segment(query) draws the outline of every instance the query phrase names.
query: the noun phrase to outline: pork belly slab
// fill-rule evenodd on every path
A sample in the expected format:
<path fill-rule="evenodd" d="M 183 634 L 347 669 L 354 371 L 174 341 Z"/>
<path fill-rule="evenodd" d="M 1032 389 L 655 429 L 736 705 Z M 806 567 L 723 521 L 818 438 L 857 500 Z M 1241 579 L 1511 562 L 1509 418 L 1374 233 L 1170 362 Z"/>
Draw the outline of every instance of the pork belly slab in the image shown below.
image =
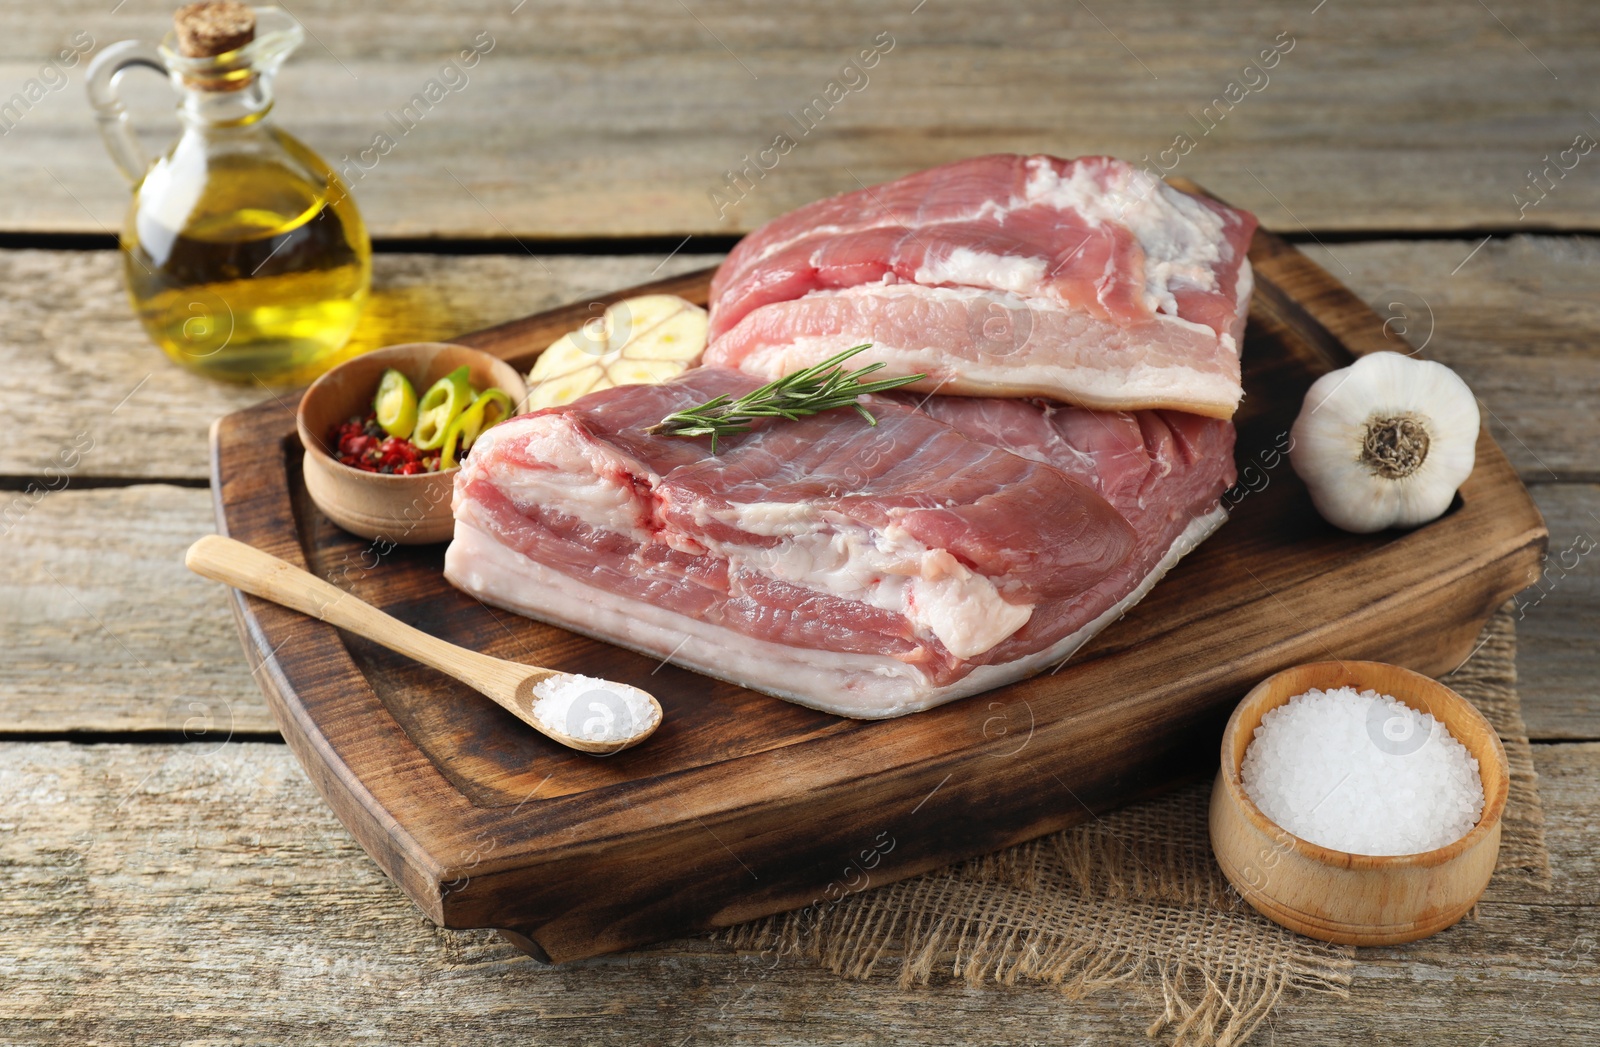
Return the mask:
<path fill-rule="evenodd" d="M 1009 682 L 1060 660 L 1139 598 L 1172 562 L 1223 520 L 1217 497 L 1232 479 L 1231 424 L 1159 411 L 1118 414 L 969 398 L 875 398 L 876 428 L 846 411 L 768 425 L 720 442 L 647 435 L 643 430 L 666 414 L 721 394 L 737 396 L 761 383 L 737 371 L 701 367 L 663 385 L 620 387 L 498 425 L 481 436 L 455 481 L 455 537 L 445 556 L 446 578 L 486 602 L 829 712 L 867 718 L 898 716 Z"/>
<path fill-rule="evenodd" d="M 1173 188 L 1147 172 L 1112 158 L 1065 159 L 1007 154 L 962 161 L 808 205 L 763 226 L 738 243 L 713 280 L 707 363 L 774 379 L 861 343 L 873 343 L 862 359 L 883 361 L 886 376 L 926 373 L 918 388 L 949 394 L 1050 398 L 1100 409 L 1167 408 L 1230 419 L 1241 397 L 1239 353 L 1253 279 L 1246 255 L 1256 222 L 1251 214 Z"/>

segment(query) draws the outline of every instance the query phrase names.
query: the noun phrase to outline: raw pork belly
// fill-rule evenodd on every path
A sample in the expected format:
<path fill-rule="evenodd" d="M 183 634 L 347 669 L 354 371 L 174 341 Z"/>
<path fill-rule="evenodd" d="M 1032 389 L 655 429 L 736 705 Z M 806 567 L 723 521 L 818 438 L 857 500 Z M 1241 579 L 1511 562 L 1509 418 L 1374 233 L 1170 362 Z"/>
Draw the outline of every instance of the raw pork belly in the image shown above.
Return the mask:
<path fill-rule="evenodd" d="M 1173 564 L 1227 521 L 1219 497 L 1236 479 L 1233 457 L 1235 430 L 1231 423 L 1180 412 L 1157 410 L 1103 412 L 1063 405 L 1012 399 L 932 396 L 918 399 L 924 411 L 972 438 L 1052 466 L 1096 489 L 1132 527 L 1136 540 L 1128 558 L 1101 581 L 1075 599 L 1037 609 L 1028 623 L 989 655 L 994 668 L 1010 668 L 1009 658 L 1018 658 L 1025 667 L 984 681 L 986 687 L 999 685 L 1064 659 L 1144 597 Z M 1037 648 L 1048 653 L 1043 659 L 1031 654 Z"/>
<path fill-rule="evenodd" d="M 1256 223 L 1253 215 L 1172 188 L 1146 172 L 1112 158 L 1095 157 L 1069 161 L 1046 156 L 994 155 L 955 163 L 805 206 L 756 230 L 737 245 L 712 282 L 709 363 L 774 379 L 863 342 L 873 343 L 861 359 L 884 361 L 886 376 L 925 372 L 924 391 L 995 396 L 1043 396 L 1099 409 L 1168 408 L 1231 419 L 1241 395 L 1239 353 L 1253 280 L 1246 255 Z"/>
<path fill-rule="evenodd" d="M 499 606 L 830 712 L 872 718 L 901 715 L 1009 682 L 1065 657 L 1144 593 L 1174 560 L 1223 520 L 1217 497 L 1232 480 L 1230 423 L 1157 411 L 1120 414 L 971 398 L 873 399 L 877 428 L 844 411 L 770 425 L 722 441 L 714 457 L 706 440 L 651 436 L 642 431 L 666 414 L 721 394 L 739 396 L 760 382 L 739 372 L 701 367 L 663 385 L 619 387 L 499 425 L 482 435 L 455 481 L 455 538 L 446 555 L 445 574 L 457 587 Z"/>

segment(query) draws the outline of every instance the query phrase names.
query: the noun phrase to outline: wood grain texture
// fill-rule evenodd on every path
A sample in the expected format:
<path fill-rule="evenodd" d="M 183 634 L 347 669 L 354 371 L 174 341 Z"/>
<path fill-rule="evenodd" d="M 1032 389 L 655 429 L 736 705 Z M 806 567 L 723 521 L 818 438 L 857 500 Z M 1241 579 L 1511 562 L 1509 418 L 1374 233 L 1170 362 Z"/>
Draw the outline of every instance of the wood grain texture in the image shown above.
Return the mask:
<path fill-rule="evenodd" d="M 566 961 L 805 905 L 824 896 L 839 857 L 902 822 L 920 827 L 921 843 L 876 867 L 879 880 L 897 879 L 1055 830 L 1198 772 L 1210 755 L 1192 742 L 1215 731 L 1237 697 L 1269 672 L 1323 656 L 1386 660 L 1438 675 L 1466 660 L 1486 616 L 1535 574 L 1546 531 L 1508 461 L 1482 432 L 1476 466 L 1451 514 L 1412 534 L 1352 536 L 1323 525 L 1294 478 L 1273 477 L 1233 501 L 1231 526 L 1186 558 L 1147 598 L 1059 670 L 903 719 L 861 724 L 829 717 L 514 616 L 506 619 L 440 582 L 438 552 L 403 550 L 363 567 L 374 550 L 329 526 L 305 499 L 296 472 L 301 451 L 274 403 L 226 416 L 213 430 L 213 488 L 225 533 L 324 576 L 339 575 L 351 591 L 438 636 L 488 653 L 647 687 L 662 703 L 667 719 L 652 744 L 599 763 L 572 756 L 517 728 L 502 712 L 328 627 L 243 595 L 234 604 L 245 646 L 286 739 L 336 813 L 426 915 L 449 927 L 504 927 L 536 954 Z M 1280 441 L 1313 377 L 1388 344 L 1381 319 L 1300 252 L 1261 231 L 1250 250 L 1257 281 L 1245 356 L 1245 403 L 1236 419 L 1244 452 Z M 522 365 L 587 311 L 580 303 L 460 338 Z M 622 292 L 673 292 L 703 302 L 709 269 Z M 1077 802 L 1067 813 L 1042 807 L 1043 774 Z M 1021 747 L 994 721 L 1028 723 Z M 614 885 L 604 898 L 584 888 L 597 877 Z"/>
<path fill-rule="evenodd" d="M 1122 990 L 1070 1001 L 1051 987 L 897 990 L 891 973 L 863 986 L 801 964 L 733 954 L 698 940 L 672 941 L 638 952 L 558 967 L 541 965 L 485 932 L 442 931 L 424 920 L 349 838 L 282 746 L 234 743 L 226 746 L 7 744 L 0 746 L 0 919 L 7 925 L 5 992 L 0 994 L 0 1039 L 12 1044 L 319 1040 L 327 1042 L 435 1040 L 445 1028 L 454 1039 L 481 1044 L 742 1044 L 1039 1042 L 1141 1043 L 1149 1009 Z M 1535 746 L 1555 885 L 1547 892 L 1513 881 L 1493 881 L 1475 917 L 1413 946 L 1360 950 L 1351 999 L 1291 996 L 1250 1043 L 1254 1047 L 1275 1043 L 1515 1044 L 1584 1042 L 1600 1025 L 1600 744 Z"/>
<path fill-rule="evenodd" d="M 287 70 L 277 115 L 333 161 L 360 148 L 463 40 L 491 26 L 498 45 L 473 80 L 356 187 L 379 235 L 553 236 L 737 229 L 825 193 L 991 147 L 1153 154 L 1235 75 L 1256 39 L 1290 27 L 1299 41 L 1264 93 L 1252 94 L 1179 168 L 1253 208 L 1277 229 L 1518 227 L 1512 198 L 1530 167 L 1586 129 L 1600 13 L 1583 1 L 1324 5 L 1318 14 L 1220 4 L 953 6 L 935 0 L 916 13 L 815 4 L 777 24 L 753 3 L 619 4 L 482 4 L 445 13 L 428 0 L 395 0 L 383 13 L 303 0 L 293 6 L 316 34 Z M 23 1043 L 437 1039 L 441 1027 L 479 1043 L 1142 1042 L 1144 1018 L 1121 993 L 1070 1003 L 1048 989 L 902 992 L 884 984 L 865 987 L 684 941 L 569 968 L 544 968 L 483 933 L 439 931 L 420 916 L 340 828 L 281 746 L 216 744 L 191 730 L 189 746 L 6 745 L 0 755 L 1 1041 Z M 183 730 L 167 699 L 225 702 L 239 731 L 271 723 L 206 586 L 175 568 L 183 543 L 211 526 L 206 492 L 155 485 L 98 491 L 75 486 L 51 496 L 0 541 L 0 730 Z M 1354 1000 L 1294 1000 L 1251 1042 L 1566 1043 L 1597 1035 L 1600 745 L 1536 746 L 1557 887 L 1547 896 L 1491 888 L 1475 919 L 1413 947 L 1362 951 Z M 1490 429 L 1527 479 L 1595 479 L 1596 240 L 1542 238 L 1488 243 L 1460 242 L 1335 244 L 1327 267 L 1384 312 L 1395 284 L 1428 298 L 1450 338 L 1427 351 L 1461 368 L 1486 402 Z M 266 394 L 224 390 L 168 368 L 130 320 L 113 255 L 0 251 L 0 365 L 34 397 L 15 397 L 0 472 L 20 487 L 86 430 L 101 438 L 73 477 L 202 479 L 209 420 Z M 373 342 L 447 335 L 646 278 L 656 258 L 586 283 L 572 272 L 610 260 L 531 258 L 380 258 Z M 80 66 L 4 137 L 0 228 L 105 232 L 119 223 L 126 197 L 86 114 Z M 1525 710 L 1534 737 L 1600 738 L 1594 639 L 1600 627 L 1594 556 L 1543 580 L 1518 627 Z M 900 43 L 872 78 L 720 223 L 707 195 L 725 171 L 826 82 L 861 30 L 887 27 Z M 79 26 L 103 45 L 164 24 L 170 3 L 69 1 L 7 10 L 0 48 L 0 101 L 19 89 Z M 1589 156 L 1521 222 L 1593 230 L 1598 187 Z M 1556 556 L 1600 515 L 1594 484 L 1536 485 Z M 145 125 L 166 139 L 166 89 L 152 76 L 138 92 Z M 719 37 L 758 72 L 748 78 Z M 131 642 L 107 642 L 96 618 Z"/>
<path fill-rule="evenodd" d="M 186 544 L 214 527 L 209 492 L 151 484 L 119 489 L 64 490 L 41 501 L 0 543 L 0 632 L 9 642 L 0 648 L 0 732 L 100 732 L 220 729 L 248 733 L 277 730 L 239 650 L 225 595 L 179 569 Z M 1575 570 L 1560 571 L 1562 551 L 1584 547 L 1583 537 L 1600 541 L 1600 485 L 1532 484 L 1531 490 L 1551 530 L 1552 567 L 1540 586 L 1521 594 L 1518 665 L 1524 715 L 1534 740 L 1600 738 L 1600 698 L 1592 683 L 1596 668 L 1593 639 L 1600 632 L 1600 559 L 1584 555 Z"/>
<path fill-rule="evenodd" d="M 100 732 L 208 729 L 188 702 L 199 701 L 216 724 L 244 733 L 277 730 L 240 651 L 224 593 L 179 569 L 186 544 L 215 527 L 208 491 L 149 484 L 119 489 L 66 490 L 46 497 L 0 544 L 0 632 L 9 642 L 0 647 L 0 732 Z M 1600 484 L 1534 484 L 1530 489 L 1550 528 L 1552 564 L 1539 585 L 1520 595 L 1518 669 L 1524 716 L 1534 740 L 1600 739 L 1600 698 L 1593 684 L 1596 662 L 1593 637 L 1600 634 L 1600 551 L 1581 557 L 1573 570 L 1562 570 L 1562 553 L 1600 539 Z M 151 694 L 171 697 L 171 702 L 152 701 Z M 127 645 L 108 638 L 102 625 Z"/>
<path fill-rule="evenodd" d="M 1600 301 L 1592 292 L 1592 275 L 1600 266 L 1600 237 L 1517 237 L 1489 242 L 1453 275 L 1477 241 L 1392 241 L 1305 248 L 1309 255 L 1386 317 L 1397 349 L 1403 329 L 1433 357 L 1458 367 L 1484 402 L 1491 431 L 1526 480 L 1600 479 Z M 121 291 L 119 260 L 113 252 L 0 250 L 0 283 L 10 291 L 0 302 L 0 363 L 17 383 L 39 393 L 11 406 L 18 436 L 0 446 L 0 476 L 35 477 L 83 432 L 95 442 L 73 475 L 95 477 L 205 479 L 205 431 L 215 417 L 268 398 L 265 388 L 225 386 L 181 371 L 147 343 Z M 667 251 L 645 256 L 379 255 L 375 258 L 375 296 L 356 338 L 358 347 L 446 337 L 645 280 L 715 264 L 717 256 L 678 254 L 663 262 Z"/>
<path fill-rule="evenodd" d="M 1538 583 L 1518 596 L 1518 683 L 1530 736 L 1542 739 L 1600 739 L 1600 605 L 1600 484 L 1554 485 L 1536 485 L 1535 496 L 1550 532 L 1549 550 Z"/>
<path fill-rule="evenodd" d="M 1454 367 L 1480 397 L 1487 425 L 1527 480 L 1600 480 L 1600 302 L 1594 275 L 1600 271 L 1600 240 L 1592 238 L 1518 236 L 1481 245 L 1480 240 L 1372 243 L 1305 247 L 1306 253 L 1352 289 L 1388 320 L 1390 335 L 1424 347 L 1424 354 Z"/>
<path fill-rule="evenodd" d="M 632 732 L 619 738 L 596 741 L 568 731 L 536 714 L 537 685 L 570 681 L 582 685 L 582 679 L 561 674 L 554 670 L 489 656 L 478 651 L 452 645 L 384 613 L 326 581 L 246 544 L 218 535 L 205 535 L 188 548 L 184 566 L 203 576 L 311 616 L 384 647 L 461 682 L 491 700 L 522 723 L 558 743 L 589 754 L 610 755 L 646 740 L 661 720 L 661 712 L 648 694 L 635 695 L 646 710 L 630 723 Z"/>
<path fill-rule="evenodd" d="M 236 730 L 257 732 L 274 726 L 230 639 L 231 627 L 175 567 L 188 540 L 212 528 L 206 493 L 159 486 L 122 491 L 79 491 L 78 480 L 106 477 L 204 479 L 204 433 L 213 417 L 269 395 L 208 382 L 169 365 L 144 339 L 120 295 L 118 262 L 111 252 L 0 251 L 0 281 L 13 291 L 0 301 L 0 362 L 19 385 L 40 392 L 12 402 L 13 438 L 0 445 L 0 475 L 36 483 L 81 432 L 93 440 L 64 491 L 49 495 L 0 545 L 27 553 L 0 566 L 0 616 L 16 642 L 0 648 L 0 730 L 176 730 L 187 722 L 128 681 L 148 668 L 160 678 L 153 693 L 210 703 L 218 714 L 230 709 Z M 1541 461 L 1562 476 L 1592 476 L 1599 443 L 1600 308 L 1587 281 L 1600 264 L 1600 239 L 1520 236 L 1484 246 L 1452 276 L 1476 241 L 1390 241 L 1305 249 L 1417 342 L 1467 375 L 1491 412 L 1487 422 L 1523 475 L 1551 526 L 1553 555 L 1585 537 L 1600 540 L 1600 487 L 1551 483 Z M 373 342 L 444 336 L 648 277 L 662 258 L 379 255 L 375 262 L 379 289 L 366 332 Z M 1519 622 L 1521 684 L 1530 731 L 1534 738 L 1600 738 L 1593 637 L 1600 634 L 1600 559 L 1590 554 L 1551 585 Z M 45 573 L 51 570 L 119 635 L 137 631 L 149 645 L 132 658 L 113 642 L 79 645 L 74 638 L 99 634 L 99 625 Z M 712 264 L 714 257 L 677 255 L 661 267 L 662 274 Z M 126 520 L 140 520 L 146 545 L 136 548 L 125 541 Z M 12 505 L 22 492 L 1 492 L 0 505 Z M 88 566 L 101 548 L 115 553 Z M 125 407 L 112 410 L 136 386 Z"/>
<path fill-rule="evenodd" d="M 154 484 L 127 489 L 62 490 L 30 505 L 0 541 L 0 732 L 152 731 L 183 732 L 198 742 L 239 732 L 276 731 L 247 665 L 240 657 L 224 590 L 183 570 L 181 553 L 188 543 L 213 529 L 210 497 L 207 491 Z M 16 498 L 15 492 L 0 491 L 0 501 Z"/>
<path fill-rule="evenodd" d="M 203 481 L 207 477 L 206 432 L 218 416 L 282 394 L 259 385 L 235 386 L 192 375 L 169 363 L 144 337 L 122 290 L 120 260 L 116 252 L 0 251 L 0 284 L 8 288 L 0 307 L 0 364 L 16 387 L 30 390 L 10 417 L 14 438 L 0 446 L 0 475 L 35 480 L 65 452 L 85 447 L 71 476 Z M 351 345 L 351 352 L 400 342 L 435 340 L 645 280 L 710 265 L 716 258 L 659 255 L 580 257 L 380 255 L 374 259 L 374 294 Z"/>
<path fill-rule="evenodd" d="M 1600 73 L 1600 12 L 1584 0 L 1466 4 L 1443 0 L 1401 6 L 1368 0 L 1288 7 L 1144 0 L 1108 7 L 1057 2 L 863 5 L 837 0 L 792 9 L 751 0 L 701 0 L 687 5 L 631 0 L 599 8 L 573 0 L 469 5 L 447 11 L 418 0 L 385 6 L 383 18 L 330 0 L 303 0 L 292 7 L 313 34 L 281 78 L 277 119 L 343 168 L 386 131 L 398 141 L 356 181 L 356 197 L 378 236 L 569 237 L 739 231 L 818 197 L 981 152 L 1014 150 L 1156 158 L 1183 133 L 1194 141 L 1175 172 L 1199 179 L 1279 230 L 1520 228 L 1516 191 L 1581 133 L 1600 134 L 1580 87 Z M 126 189 L 103 153 L 84 99 L 82 62 L 20 118 L 0 151 L 0 226 L 9 230 L 102 231 L 121 225 Z M 163 32 L 172 5 L 154 0 L 118 5 L 72 0 L 9 10 L 0 55 L 0 96 L 20 91 L 78 30 L 98 44 Z M 1600 194 L 1591 152 L 1520 223 L 1593 229 Z M 408 135 L 389 121 L 448 61 L 487 31 L 495 46 Z M 798 141 L 736 206 L 721 214 L 710 193 L 785 130 Z M 136 92 L 151 142 L 171 137 L 167 88 L 150 75 Z M 805 135 L 788 118 L 823 95 L 834 80 L 838 103 Z M 883 32 L 895 46 L 862 76 L 840 71 Z M 1263 71 L 1248 66 L 1280 37 L 1294 48 Z"/>

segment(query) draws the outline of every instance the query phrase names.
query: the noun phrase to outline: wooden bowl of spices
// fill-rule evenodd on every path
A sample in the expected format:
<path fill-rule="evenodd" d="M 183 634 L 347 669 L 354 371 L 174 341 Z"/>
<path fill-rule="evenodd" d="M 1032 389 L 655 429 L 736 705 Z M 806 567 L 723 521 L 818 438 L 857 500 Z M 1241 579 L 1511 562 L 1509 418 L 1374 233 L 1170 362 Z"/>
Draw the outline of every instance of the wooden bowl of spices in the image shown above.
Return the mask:
<path fill-rule="evenodd" d="M 370 414 L 381 379 L 391 369 L 404 374 L 418 397 L 441 379 L 465 366 L 470 385 L 477 390 L 499 389 L 505 393 L 513 414 L 521 410 L 528 392 L 518 371 L 495 356 L 469 347 L 445 343 L 411 343 L 374 350 L 342 363 L 321 376 L 304 394 L 297 413 L 297 432 L 305 450 L 303 475 L 308 493 L 319 508 L 340 527 L 361 537 L 401 545 L 429 544 L 449 539 L 454 534 L 451 501 L 457 467 L 403 474 L 361 469 L 341 462 L 337 427 Z"/>
<path fill-rule="evenodd" d="M 1423 938 L 1451 926 L 1474 906 L 1495 868 L 1510 777 L 1501 740 L 1476 708 L 1449 688 L 1426 676 L 1385 663 L 1347 661 L 1303 664 L 1270 676 L 1246 695 L 1227 722 L 1210 808 L 1210 837 L 1217 860 L 1228 880 L 1257 911 L 1289 929 L 1324 941 L 1365 946 L 1396 944 Z"/>

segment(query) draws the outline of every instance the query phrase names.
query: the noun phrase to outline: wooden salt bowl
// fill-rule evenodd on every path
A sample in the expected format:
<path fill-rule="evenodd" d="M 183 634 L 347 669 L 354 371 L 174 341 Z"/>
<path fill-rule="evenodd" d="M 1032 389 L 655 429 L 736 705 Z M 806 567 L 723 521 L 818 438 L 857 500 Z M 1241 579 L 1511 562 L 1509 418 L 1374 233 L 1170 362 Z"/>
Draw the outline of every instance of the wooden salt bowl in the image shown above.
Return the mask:
<path fill-rule="evenodd" d="M 329 428 L 368 411 L 382 373 L 391 366 L 408 376 L 420 397 L 435 381 L 462 365 L 468 366 L 472 384 L 479 389 L 497 387 L 506 393 L 519 413 L 528 395 L 519 371 L 497 357 L 477 349 L 449 343 L 410 343 L 374 350 L 340 364 L 316 380 L 303 395 L 297 414 L 297 432 L 305 450 L 303 468 L 305 486 L 315 504 L 340 527 L 360 537 L 406 545 L 428 544 L 449 540 L 453 533 L 451 498 L 457 468 L 408 476 L 372 473 L 345 466 L 332 457 L 324 445 Z"/>
<path fill-rule="evenodd" d="M 1421 939 L 1453 925 L 1475 905 L 1496 865 L 1510 777 L 1501 740 L 1476 708 L 1449 688 L 1428 677 L 1397 666 L 1377 662 L 1347 661 L 1306 663 L 1271 675 L 1249 692 L 1233 712 L 1222 739 L 1221 764 L 1212 794 L 1209 819 L 1212 847 L 1224 875 L 1256 910 L 1286 928 L 1324 941 L 1365 946 L 1396 944 Z M 1342 852 L 1305 841 L 1270 821 L 1246 794 L 1240 779 L 1246 749 L 1266 713 L 1314 687 L 1326 690 L 1345 686 L 1376 690 L 1441 721 L 1478 761 L 1486 803 L 1479 823 L 1463 837 L 1443 847 L 1419 854 L 1378 856 Z"/>

